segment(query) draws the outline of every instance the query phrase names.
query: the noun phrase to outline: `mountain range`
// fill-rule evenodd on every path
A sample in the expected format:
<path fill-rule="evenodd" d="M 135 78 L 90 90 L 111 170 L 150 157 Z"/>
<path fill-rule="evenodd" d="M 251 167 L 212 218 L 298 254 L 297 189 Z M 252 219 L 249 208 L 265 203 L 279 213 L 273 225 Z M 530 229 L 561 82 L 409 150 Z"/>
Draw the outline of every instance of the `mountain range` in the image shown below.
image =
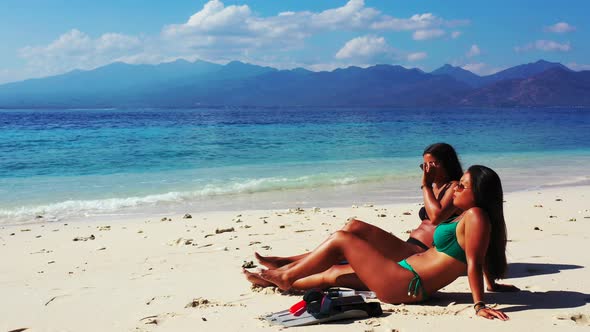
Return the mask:
<path fill-rule="evenodd" d="M 429 73 L 415 68 L 410 69 L 394 65 L 377 65 L 366 68 L 352 67 L 330 71 L 314 72 L 305 69 L 281 70 L 234 61 L 224 65 L 201 61 L 178 61 L 153 65 L 137 65 L 115 63 L 89 71 L 76 70 L 61 75 L 0 85 L 0 108 L 86 108 L 249 106 L 390 107 L 549 107 L 567 106 L 580 107 L 590 106 L 590 71 L 574 71 L 561 64 L 542 60 L 517 66 L 486 76 L 480 76 L 462 68 L 447 64 Z"/>

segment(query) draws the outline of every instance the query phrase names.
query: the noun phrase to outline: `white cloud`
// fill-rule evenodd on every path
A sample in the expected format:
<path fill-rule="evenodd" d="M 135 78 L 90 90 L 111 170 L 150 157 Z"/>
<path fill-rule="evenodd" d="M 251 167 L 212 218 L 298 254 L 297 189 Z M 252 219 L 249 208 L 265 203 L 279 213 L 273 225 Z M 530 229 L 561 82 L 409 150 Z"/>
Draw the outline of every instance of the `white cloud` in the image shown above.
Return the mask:
<path fill-rule="evenodd" d="M 387 30 L 402 31 L 426 29 L 431 29 L 437 27 L 446 27 L 451 28 L 470 24 L 469 20 L 446 20 L 431 13 L 425 13 L 421 14 L 417 14 L 413 15 L 409 18 L 398 18 L 385 15 L 381 16 L 378 20 L 371 24 L 371 28 L 379 30 Z"/>
<path fill-rule="evenodd" d="M 331 71 L 341 67 L 341 64 L 337 63 L 331 63 L 327 64 L 321 63 L 319 64 L 315 64 L 307 66 L 307 69 L 313 71 L 319 72 L 320 71 Z"/>
<path fill-rule="evenodd" d="M 467 52 L 466 56 L 468 57 L 472 57 L 477 56 L 481 54 L 481 51 L 477 44 L 473 44 L 468 52 Z"/>
<path fill-rule="evenodd" d="M 571 46 L 569 42 L 563 43 L 559 43 L 554 41 L 548 40 L 538 40 L 533 43 L 530 43 L 523 46 L 519 46 L 515 47 L 515 52 L 522 52 L 534 50 L 545 51 L 556 51 L 567 52 L 571 50 Z"/>
<path fill-rule="evenodd" d="M 318 14 L 313 14 L 311 17 L 311 25 L 314 27 L 335 29 L 339 26 L 358 27 L 364 27 L 375 17 L 381 13 L 373 8 L 365 8 L 364 0 L 350 0 L 342 7 L 326 10 Z"/>
<path fill-rule="evenodd" d="M 221 0 L 210 0 L 183 22 L 164 25 L 158 35 L 144 36 L 135 36 L 109 32 L 98 36 L 92 36 L 76 29 L 66 32 L 46 45 L 30 46 L 20 49 L 20 56 L 27 62 L 27 67 L 21 71 L 40 74 L 35 76 L 51 75 L 74 69 L 90 69 L 116 61 L 123 61 L 131 63 L 157 63 L 179 58 L 205 60 L 215 62 L 237 60 L 262 64 L 270 58 L 275 65 L 306 62 L 308 66 L 332 60 L 316 58 L 312 61 L 294 57 L 292 50 L 305 48 L 309 37 L 334 31 L 352 31 L 364 34 L 382 30 L 412 32 L 416 41 L 439 37 L 445 34 L 444 29 L 470 23 L 464 20 L 450 20 L 428 13 L 419 13 L 406 18 L 398 18 L 386 15 L 377 9 L 367 6 L 364 0 L 349 0 L 344 5 L 317 12 L 307 11 L 285 11 L 269 16 L 262 16 L 247 5 L 225 5 Z M 363 58 L 367 61 L 373 56 L 379 55 L 409 60 L 407 53 L 395 51 L 380 37 L 365 37 L 365 41 L 357 39 L 356 43 L 363 44 L 363 48 L 357 50 L 347 49 L 346 45 L 336 53 L 338 59 Z M 455 31 L 452 36 L 458 36 L 461 32 Z M 415 60 L 423 55 L 413 55 Z"/>
<path fill-rule="evenodd" d="M 316 13 L 306 11 L 298 12 L 289 11 L 280 13 L 276 16 L 262 18 L 255 16 L 249 8 L 242 6 L 241 11 L 235 6 L 224 7 L 220 1 L 215 0 L 210 2 L 200 11 L 192 16 L 188 23 L 166 26 L 162 33 L 164 38 L 178 45 L 182 39 L 184 53 L 197 50 L 203 58 L 212 58 L 214 53 L 218 56 L 236 58 L 246 53 L 257 58 L 264 53 L 297 48 L 303 48 L 305 39 L 314 34 L 338 30 L 365 31 L 369 29 L 385 29 L 404 30 L 456 24 L 456 21 L 446 21 L 429 13 L 414 15 L 408 19 L 399 19 L 384 15 L 380 11 L 365 6 L 364 0 L 350 0 L 343 6 Z M 373 40 L 365 39 L 365 48 L 355 52 L 345 47 L 337 52 L 337 58 L 371 56 L 362 52 L 384 53 Z M 230 10 L 234 17 L 232 26 L 224 26 L 215 22 L 216 31 L 207 30 L 201 26 L 207 21 L 207 15 L 217 17 Z M 421 39 L 434 38 L 445 33 L 440 29 L 418 31 L 417 36 Z M 228 32 L 236 26 L 241 27 L 239 33 Z M 225 16 L 232 16 L 228 12 Z M 224 52 L 215 51 L 220 49 Z"/>
<path fill-rule="evenodd" d="M 423 60 L 423 59 L 427 58 L 427 53 L 425 52 L 415 52 L 417 53 L 412 53 L 408 54 L 406 58 L 407 60 L 412 62 L 415 61 Z"/>
<path fill-rule="evenodd" d="M 185 26 L 200 29 L 207 31 L 212 31 L 232 25 L 241 25 L 251 14 L 250 8 L 246 5 L 237 6 L 235 5 L 224 7 L 224 5 L 221 1 L 213 0 L 204 5 L 203 10 L 191 16 Z"/>
<path fill-rule="evenodd" d="M 76 68 L 83 69 L 90 69 L 110 63 L 118 61 L 121 56 L 140 51 L 143 45 L 141 40 L 137 37 L 113 33 L 107 33 L 95 39 L 76 29 L 73 29 L 61 35 L 61 36 L 47 46 L 31 47 L 24 47 L 19 52 L 21 57 L 25 59 L 28 63 L 28 69 L 37 72 L 38 76 L 55 74 Z"/>
<path fill-rule="evenodd" d="M 477 74 L 481 74 L 483 68 L 484 69 L 487 65 L 484 63 L 470 63 L 462 66 L 463 69 L 470 71 Z"/>
<path fill-rule="evenodd" d="M 434 26 L 440 26 L 444 21 L 441 19 L 430 13 L 423 14 L 416 14 L 412 16 L 408 19 L 402 19 L 389 16 L 385 16 L 378 21 L 373 23 L 371 26 L 373 29 L 382 30 L 386 30 L 405 31 L 410 30 L 425 29 L 430 28 Z"/>
<path fill-rule="evenodd" d="M 182 24 L 174 24 L 165 26 L 162 32 L 164 36 L 170 37 L 187 35 L 200 33 L 211 36 L 217 36 L 233 32 L 240 34 L 247 32 L 249 20 L 251 19 L 251 10 L 247 5 L 237 6 L 234 5 L 226 7 L 220 0 L 211 0 L 203 6 L 201 10 L 190 17 L 186 23 Z"/>
<path fill-rule="evenodd" d="M 535 42 L 535 47 L 540 50 L 547 51 L 567 51 L 571 50 L 571 47 L 569 42 L 568 42 L 561 44 L 557 42 L 548 40 L 539 40 Z"/>
<path fill-rule="evenodd" d="M 361 67 L 367 67 L 374 63 L 405 62 L 403 61 L 416 62 L 425 59 L 429 55 L 425 52 L 415 52 L 411 53 L 400 51 L 389 45 L 383 37 L 369 35 L 355 38 L 347 42 L 335 55 L 335 59 L 342 60 L 347 60 L 347 65 L 353 65 Z M 339 67 L 342 67 L 343 64 L 341 60 Z"/>
<path fill-rule="evenodd" d="M 565 33 L 569 32 L 574 31 L 577 29 L 565 22 L 559 22 L 555 24 L 547 27 L 545 27 L 545 31 L 556 33 Z"/>
<path fill-rule="evenodd" d="M 128 36 L 120 34 L 112 33 L 105 33 L 95 41 L 95 47 L 98 52 L 104 52 L 121 51 L 134 50 L 143 45 L 139 38 L 132 36 Z"/>
<path fill-rule="evenodd" d="M 317 72 L 322 71 L 331 71 L 342 68 L 347 68 L 352 66 L 362 68 L 366 68 L 371 67 L 377 65 L 373 62 L 369 63 L 363 62 L 354 62 L 356 61 L 349 62 L 345 62 L 339 61 L 332 63 L 321 63 L 306 65 L 306 69 Z"/>
<path fill-rule="evenodd" d="M 16 68 L 12 67 L 13 68 L 6 68 L 4 69 L 0 68 L 0 84 L 11 82 L 20 81 L 28 78 L 32 78 L 41 77 L 34 72 L 30 72 L 27 67 L 25 70 L 20 70 Z"/>
<path fill-rule="evenodd" d="M 444 35 L 445 33 L 446 32 L 440 29 L 430 29 L 428 30 L 418 30 L 413 33 L 413 39 L 416 40 L 426 40 L 440 37 Z"/>
<path fill-rule="evenodd" d="M 456 39 L 463 33 L 459 31 L 454 31 L 451 33 L 451 37 L 454 39 Z"/>
<path fill-rule="evenodd" d="M 571 69 L 577 71 L 581 71 L 590 70 L 590 64 L 579 64 L 575 62 L 571 62 L 566 65 L 566 66 Z"/>
<path fill-rule="evenodd" d="M 391 49 L 383 37 L 371 36 L 364 36 L 355 38 L 349 41 L 336 53 L 335 58 L 338 59 L 363 58 L 369 58 L 381 54 L 389 52 Z"/>
<path fill-rule="evenodd" d="M 304 38 L 315 32 L 344 29 L 366 28 L 376 16 L 381 15 L 378 10 L 365 7 L 364 0 L 351 0 L 341 7 L 326 10 L 316 13 L 306 11 L 298 12 L 289 11 L 280 13 L 276 16 L 264 17 L 255 16 L 247 5 L 238 6 L 234 5 L 225 7 L 220 0 L 212 0 L 205 4 L 202 10 L 192 15 L 186 23 L 168 25 L 163 30 L 163 36 L 172 37 L 187 35 L 198 36 L 206 35 L 220 37 L 213 42 L 231 42 L 230 36 L 241 36 L 249 42 L 257 38 L 259 45 L 263 39 L 270 39 L 276 41 L 276 39 Z M 239 39 L 234 39 L 233 42 L 239 42 Z"/>
<path fill-rule="evenodd" d="M 269 51 L 285 50 L 302 47 L 305 39 L 314 34 L 334 30 L 345 30 L 366 29 L 370 22 L 381 13 L 374 8 L 366 8 L 363 0 L 350 0 L 344 6 L 315 13 L 307 11 L 295 12 L 290 11 L 282 12 L 275 16 L 265 17 L 256 16 L 247 5 L 237 6 L 225 6 L 220 0 L 211 0 L 200 11 L 191 16 L 186 23 L 165 26 L 162 31 L 162 37 L 184 51 L 198 51 L 206 57 L 211 57 L 213 53 L 235 58 L 245 53 L 252 54 L 265 54 Z"/>
<path fill-rule="evenodd" d="M 502 68 L 496 67 L 492 67 L 489 65 L 485 63 L 479 62 L 481 63 L 469 63 L 462 66 L 461 67 L 466 70 L 470 71 L 481 76 L 484 76 L 493 74 L 502 70 L 504 69 Z"/>

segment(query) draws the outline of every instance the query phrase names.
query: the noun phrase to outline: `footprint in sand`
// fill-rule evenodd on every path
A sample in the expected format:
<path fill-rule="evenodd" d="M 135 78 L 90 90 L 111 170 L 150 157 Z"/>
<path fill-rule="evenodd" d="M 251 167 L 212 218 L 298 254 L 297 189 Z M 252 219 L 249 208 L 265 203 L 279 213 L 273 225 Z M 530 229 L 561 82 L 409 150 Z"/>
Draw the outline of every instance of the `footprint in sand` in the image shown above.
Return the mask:
<path fill-rule="evenodd" d="M 571 315 L 570 319 L 574 321 L 577 325 L 590 326 L 590 318 L 588 315 L 582 314 Z"/>
<path fill-rule="evenodd" d="M 96 238 L 92 233 L 90 236 L 86 237 L 78 236 L 80 237 L 75 237 L 72 241 L 78 242 L 76 241 L 82 241 L 95 240 Z"/>
<path fill-rule="evenodd" d="M 141 324 L 148 325 L 157 325 L 155 326 L 162 324 L 166 319 L 171 318 L 177 316 L 177 313 L 171 312 L 170 313 L 166 313 L 155 315 L 148 316 L 144 317 L 139 320 Z"/>
<path fill-rule="evenodd" d="M 199 298 L 195 298 L 184 307 L 187 308 L 201 308 L 220 307 L 218 306 L 227 307 L 235 307 L 237 306 L 242 307 L 246 307 L 246 305 L 239 303 L 231 303 L 236 301 L 227 302 L 223 302 L 212 300 L 207 299 L 202 297 L 197 297 Z"/>
<path fill-rule="evenodd" d="M 151 305 L 154 301 L 165 299 L 164 300 L 171 298 L 171 296 L 170 295 L 167 295 L 163 296 L 157 296 L 153 297 L 147 301 L 146 302 L 145 304 L 147 305 Z"/>
<path fill-rule="evenodd" d="M 185 308 L 205 308 L 214 306 L 218 306 L 221 304 L 216 301 L 209 300 L 201 297 L 194 299 L 185 306 Z"/>
<path fill-rule="evenodd" d="M 571 315 L 567 315 L 555 317 L 560 320 L 570 320 L 574 321 L 577 325 L 584 326 L 590 326 L 590 316 L 585 314 L 575 314 Z"/>
<path fill-rule="evenodd" d="M 188 245 L 196 246 L 197 244 L 194 240 L 193 238 L 182 238 L 182 237 L 168 243 L 169 246 L 179 246 L 183 245 L 190 246 Z"/>

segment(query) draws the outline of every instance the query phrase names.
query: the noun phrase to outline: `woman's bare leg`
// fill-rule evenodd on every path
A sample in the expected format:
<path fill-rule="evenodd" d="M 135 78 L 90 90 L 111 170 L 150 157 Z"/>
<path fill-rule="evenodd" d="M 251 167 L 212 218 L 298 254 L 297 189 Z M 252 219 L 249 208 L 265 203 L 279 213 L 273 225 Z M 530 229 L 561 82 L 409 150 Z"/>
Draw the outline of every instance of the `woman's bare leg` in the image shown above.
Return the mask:
<path fill-rule="evenodd" d="M 306 290 L 316 288 L 322 289 L 332 287 L 345 287 L 360 290 L 366 290 L 368 289 L 358 277 L 349 264 L 345 265 L 335 265 L 323 272 L 299 279 L 294 282 L 291 289 L 302 290 Z"/>
<path fill-rule="evenodd" d="M 406 242 L 376 226 L 367 223 L 356 219 L 350 219 L 342 230 L 353 234 L 371 243 L 385 256 L 395 261 L 401 260 L 423 250 L 412 244 Z M 283 257 L 277 256 L 265 256 L 255 253 L 255 255 L 260 264 L 270 269 L 275 269 L 303 259 L 311 253 L 306 253 L 294 256 Z"/>
<path fill-rule="evenodd" d="M 268 281 L 262 278 L 259 274 L 255 273 L 253 273 L 243 268 L 241 272 L 245 275 L 246 279 L 254 285 L 260 287 L 270 287 L 275 286 L 275 285 Z"/>
<path fill-rule="evenodd" d="M 392 303 L 417 301 L 418 300 L 407 295 L 407 286 L 413 277 L 412 273 L 401 267 L 394 261 L 385 256 L 370 243 L 350 233 L 343 231 L 338 231 L 319 247 L 291 268 L 281 268 L 273 270 L 265 270 L 259 275 L 284 290 L 290 289 L 297 280 L 325 271 L 337 262 L 340 257 L 344 256 L 349 262 L 361 282 L 377 294 L 380 300 Z"/>
<path fill-rule="evenodd" d="M 258 262 L 269 269 L 275 269 L 294 262 L 299 260 L 303 258 L 309 254 L 309 253 L 300 254 L 300 255 L 284 257 L 278 256 L 263 256 L 256 252 L 255 251 L 255 256 Z"/>
<path fill-rule="evenodd" d="M 342 230 L 352 234 L 368 242 L 383 255 L 393 261 L 399 261 L 419 252 L 423 252 L 423 249 L 415 245 L 411 244 L 388 232 L 376 226 L 356 219 L 351 219 Z"/>
<path fill-rule="evenodd" d="M 306 290 L 315 288 L 344 287 L 360 290 L 366 290 L 368 289 L 356 275 L 350 266 L 351 265 L 336 265 L 323 272 L 296 280 L 292 285 L 292 289 L 299 290 Z M 276 285 L 266 280 L 258 273 L 251 272 L 245 269 L 242 269 L 243 274 L 247 277 L 245 278 L 254 285 L 260 287 L 274 287 Z"/>

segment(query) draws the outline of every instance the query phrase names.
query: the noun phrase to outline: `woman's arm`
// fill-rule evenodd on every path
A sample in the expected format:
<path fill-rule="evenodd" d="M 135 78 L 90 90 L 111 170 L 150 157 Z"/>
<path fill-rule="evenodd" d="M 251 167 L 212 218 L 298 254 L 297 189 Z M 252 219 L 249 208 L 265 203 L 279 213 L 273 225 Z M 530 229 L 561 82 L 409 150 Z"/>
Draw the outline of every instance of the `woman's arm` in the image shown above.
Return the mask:
<path fill-rule="evenodd" d="M 428 184 L 424 184 L 424 180 L 422 188 L 424 202 L 424 206 L 432 224 L 437 225 L 441 222 L 449 218 L 458 209 L 453 204 L 453 196 L 454 188 L 457 184 L 456 180 L 450 183 L 450 188 L 448 188 L 443 196 L 440 200 L 437 200 L 433 192 L 432 183 Z"/>
<path fill-rule="evenodd" d="M 490 227 L 490 222 L 485 212 L 479 208 L 471 208 L 464 214 L 464 241 L 467 263 L 467 269 L 468 279 L 475 305 L 476 314 L 489 319 L 498 318 L 502 320 L 507 320 L 508 318 L 503 312 L 487 307 L 483 301 L 484 287 L 483 280 L 483 276 L 485 257 L 489 241 Z"/>
<path fill-rule="evenodd" d="M 502 284 L 498 283 L 493 279 L 491 278 L 485 269 L 484 270 L 484 278 L 487 285 L 486 289 L 487 291 L 496 292 L 517 292 L 521 290 L 517 287 L 513 285 L 509 284 Z"/>

